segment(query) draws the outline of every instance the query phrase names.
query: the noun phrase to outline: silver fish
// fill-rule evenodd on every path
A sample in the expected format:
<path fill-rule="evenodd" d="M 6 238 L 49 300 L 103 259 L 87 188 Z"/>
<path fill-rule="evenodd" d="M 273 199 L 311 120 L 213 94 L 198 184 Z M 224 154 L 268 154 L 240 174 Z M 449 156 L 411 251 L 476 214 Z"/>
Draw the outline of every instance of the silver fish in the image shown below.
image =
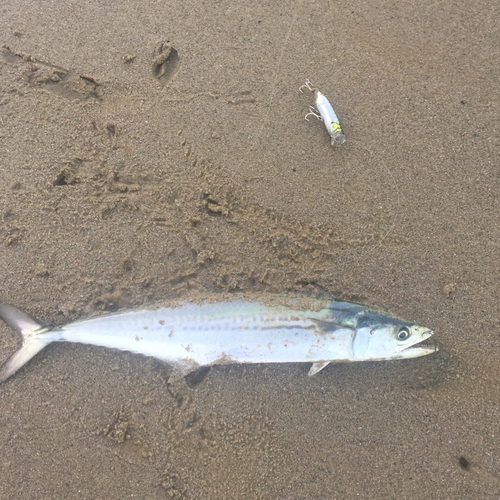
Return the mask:
<path fill-rule="evenodd" d="M 0 369 L 0 382 L 5 381 L 49 343 L 65 341 L 103 346 L 154 357 L 169 363 L 173 369 L 168 382 L 173 382 L 202 366 L 233 363 L 261 363 L 308 362 L 313 363 L 308 375 L 315 375 L 330 362 L 365 361 L 413 358 L 436 352 L 438 347 L 423 343 L 435 333 L 430 329 L 357 304 L 346 302 L 317 302 L 315 310 L 300 310 L 291 300 L 289 307 L 281 305 L 271 306 L 260 303 L 237 300 L 212 304 L 185 304 L 179 307 L 119 312 L 77 321 L 61 326 L 51 326 L 10 305 L 0 302 L 0 318 L 23 335 L 23 345 Z"/>

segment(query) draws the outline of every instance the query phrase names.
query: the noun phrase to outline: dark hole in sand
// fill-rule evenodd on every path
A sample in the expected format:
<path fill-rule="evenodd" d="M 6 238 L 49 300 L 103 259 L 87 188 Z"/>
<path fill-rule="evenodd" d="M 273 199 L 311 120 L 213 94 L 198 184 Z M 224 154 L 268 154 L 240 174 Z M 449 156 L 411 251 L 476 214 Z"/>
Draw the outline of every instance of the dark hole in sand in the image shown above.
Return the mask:
<path fill-rule="evenodd" d="M 458 461 L 459 461 L 459 464 L 462 469 L 467 471 L 470 470 L 470 464 L 468 460 L 465 457 L 461 456 Z"/>

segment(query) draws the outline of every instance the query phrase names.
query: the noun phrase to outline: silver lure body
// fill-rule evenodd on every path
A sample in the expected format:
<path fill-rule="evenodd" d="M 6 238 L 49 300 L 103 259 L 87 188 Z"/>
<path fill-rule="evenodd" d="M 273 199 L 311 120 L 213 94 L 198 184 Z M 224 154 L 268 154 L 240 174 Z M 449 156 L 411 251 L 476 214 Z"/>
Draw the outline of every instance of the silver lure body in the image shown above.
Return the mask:
<path fill-rule="evenodd" d="M 345 136 L 340 125 L 339 120 L 332 106 L 326 97 L 318 90 L 316 92 L 316 102 L 315 100 L 316 108 L 320 115 L 331 138 L 331 144 L 343 144 L 346 140 Z"/>
<path fill-rule="evenodd" d="M 53 341 L 65 341 L 103 346 L 154 357 L 172 364 L 173 370 L 169 380 L 174 381 L 201 366 L 232 363 L 261 363 L 306 362 L 314 363 L 309 375 L 316 373 L 332 361 L 358 361 L 405 358 L 421 356 L 435 351 L 436 347 L 414 345 L 432 336 L 432 330 L 353 303 L 343 302 L 315 302 L 313 311 L 279 305 L 275 306 L 237 300 L 236 301 L 202 305 L 186 304 L 176 308 L 162 308 L 154 310 L 135 310 L 115 313 L 77 321 L 58 327 L 50 327 L 12 306 L 0 302 L 0 318 L 23 334 L 25 344 L 0 369 L 0 382 L 9 377 L 45 346 Z"/>
<path fill-rule="evenodd" d="M 317 89 L 313 87 L 312 83 L 308 80 L 306 80 L 306 83 L 299 88 L 300 93 L 303 89 L 307 89 L 315 93 L 315 103 L 316 107 L 310 106 L 310 112 L 304 117 L 308 121 L 310 115 L 317 118 L 323 122 L 330 136 L 332 146 L 336 144 L 340 145 L 347 141 L 344 135 L 338 118 L 332 106 L 327 98 Z"/>

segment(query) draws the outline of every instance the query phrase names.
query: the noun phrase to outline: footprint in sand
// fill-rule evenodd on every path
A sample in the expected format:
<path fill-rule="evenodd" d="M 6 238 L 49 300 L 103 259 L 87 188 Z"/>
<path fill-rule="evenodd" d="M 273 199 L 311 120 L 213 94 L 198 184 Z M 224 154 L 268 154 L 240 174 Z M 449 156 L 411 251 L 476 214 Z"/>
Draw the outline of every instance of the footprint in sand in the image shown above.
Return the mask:
<path fill-rule="evenodd" d="M 180 65 L 180 60 L 178 52 L 170 43 L 169 41 L 162 41 L 157 44 L 154 51 L 152 65 L 152 72 L 154 77 L 164 86 L 171 82 L 177 73 Z"/>
<path fill-rule="evenodd" d="M 0 56 L 6 62 L 13 65 L 25 65 L 24 76 L 27 83 L 30 87 L 43 89 L 67 99 L 85 101 L 91 99 L 101 100 L 99 85 L 92 77 L 83 75 L 79 72 L 71 71 L 45 61 L 37 59 L 28 54 L 18 53 L 11 50 L 8 46 L 4 46 L 0 52 Z"/>

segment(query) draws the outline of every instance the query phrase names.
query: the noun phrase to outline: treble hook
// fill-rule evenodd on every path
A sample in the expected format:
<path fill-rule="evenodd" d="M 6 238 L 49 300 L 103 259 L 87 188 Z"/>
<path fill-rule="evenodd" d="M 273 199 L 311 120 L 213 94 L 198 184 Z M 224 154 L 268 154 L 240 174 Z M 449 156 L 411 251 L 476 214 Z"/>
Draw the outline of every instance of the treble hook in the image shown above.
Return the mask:
<path fill-rule="evenodd" d="M 308 116 L 311 115 L 315 117 L 321 121 L 323 121 L 323 119 L 316 108 L 310 105 L 309 112 L 305 117 L 305 120 L 309 122 Z"/>
<path fill-rule="evenodd" d="M 299 88 L 299 92 L 303 93 L 303 90 L 301 89 L 305 88 L 311 91 L 317 91 L 317 89 L 312 86 L 312 84 L 309 79 L 307 79 L 305 84 L 303 85 Z"/>

